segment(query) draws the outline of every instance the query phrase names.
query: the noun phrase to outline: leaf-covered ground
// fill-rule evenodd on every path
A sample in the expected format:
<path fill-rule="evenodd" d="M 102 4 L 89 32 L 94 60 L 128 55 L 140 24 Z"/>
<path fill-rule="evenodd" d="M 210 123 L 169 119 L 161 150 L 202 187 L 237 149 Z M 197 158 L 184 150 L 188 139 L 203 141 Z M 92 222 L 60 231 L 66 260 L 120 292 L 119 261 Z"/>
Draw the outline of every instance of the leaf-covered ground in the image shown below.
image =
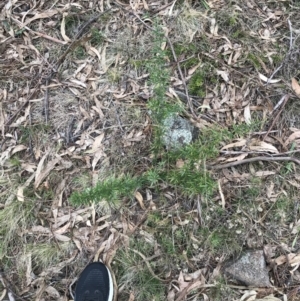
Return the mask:
<path fill-rule="evenodd" d="M 0 224 L 1 300 L 72 300 L 76 278 L 88 262 L 101 259 L 112 269 L 116 289 L 115 300 L 253 300 L 270 296 L 285 300 L 299 300 L 300 278 L 300 244 L 298 238 L 300 226 L 299 191 L 300 88 L 299 83 L 300 7 L 298 1 L 226 1 L 148 0 L 118 1 L 37 1 L 3 0 L 0 4 L 0 126 L 1 131 L 0 168 Z M 272 288 L 248 288 L 222 276 L 223 262 L 249 249 L 264 249 Z M 163 148 L 158 141 L 161 117 L 171 111 L 181 115 L 198 129 L 199 137 L 192 145 L 174 154 Z"/>

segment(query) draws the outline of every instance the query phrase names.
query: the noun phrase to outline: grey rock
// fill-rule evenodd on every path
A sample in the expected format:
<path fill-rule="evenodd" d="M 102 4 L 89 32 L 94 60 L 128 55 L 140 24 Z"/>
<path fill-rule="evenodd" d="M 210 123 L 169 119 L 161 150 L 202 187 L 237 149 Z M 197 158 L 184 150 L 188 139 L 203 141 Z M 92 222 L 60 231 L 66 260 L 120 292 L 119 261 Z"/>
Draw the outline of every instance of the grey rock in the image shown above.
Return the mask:
<path fill-rule="evenodd" d="M 192 142 L 194 130 L 194 126 L 187 120 L 179 116 L 173 115 L 171 115 L 166 118 L 163 122 L 163 129 L 164 133 L 162 139 L 163 137 L 163 142 L 168 149 L 175 148 L 179 148 Z"/>
<path fill-rule="evenodd" d="M 270 282 L 263 251 L 259 250 L 257 251 L 249 251 L 247 252 L 237 259 L 228 263 L 227 264 L 224 269 L 224 274 L 229 277 L 237 281 L 242 283 L 247 286 L 260 287 L 270 287 L 272 286 Z"/>

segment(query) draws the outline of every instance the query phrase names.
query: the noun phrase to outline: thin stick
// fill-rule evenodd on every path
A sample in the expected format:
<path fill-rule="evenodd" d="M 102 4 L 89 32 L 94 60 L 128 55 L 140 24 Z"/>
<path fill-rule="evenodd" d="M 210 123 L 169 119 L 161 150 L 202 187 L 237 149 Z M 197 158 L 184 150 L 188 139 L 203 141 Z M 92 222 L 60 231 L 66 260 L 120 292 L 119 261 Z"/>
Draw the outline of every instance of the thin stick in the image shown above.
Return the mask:
<path fill-rule="evenodd" d="M 288 93 L 285 97 L 285 99 L 280 110 L 274 119 L 269 129 L 263 138 L 263 142 L 265 140 L 269 133 L 272 129 L 274 127 L 275 123 L 278 119 L 285 106 L 287 102 L 290 97 L 290 96 Z"/>
<path fill-rule="evenodd" d="M 35 93 L 37 89 L 37 84 L 33 91 L 29 96 L 27 99 L 21 106 L 9 119 L 5 124 L 5 128 L 9 126 L 14 120 L 17 116 L 25 107 L 29 102 L 31 98 Z"/>
<path fill-rule="evenodd" d="M 150 264 L 146 257 L 143 254 L 136 250 L 132 249 L 129 250 L 131 250 L 135 253 L 137 254 L 143 259 L 147 266 L 149 270 L 149 271 L 154 278 L 162 282 L 167 283 L 170 281 L 166 280 L 165 280 L 157 276 L 152 269 Z"/>
<path fill-rule="evenodd" d="M 282 104 L 285 100 L 285 96 L 283 96 L 280 100 L 274 107 L 272 111 L 273 114 Z"/>
<path fill-rule="evenodd" d="M 46 88 L 44 98 L 44 108 L 45 120 L 47 126 L 49 119 L 49 91 L 48 84 L 49 86 L 49 81 L 50 80 L 46 79 Z"/>
<path fill-rule="evenodd" d="M 300 149 L 296 150 L 294 150 L 286 152 L 276 154 L 272 154 L 272 155 L 268 153 L 256 151 L 251 151 L 247 152 L 243 151 L 220 151 L 221 154 L 228 155 L 233 155 L 248 154 L 246 155 L 253 154 L 262 154 L 267 155 L 271 157 L 276 157 L 286 155 L 298 153 L 300 152 Z"/>
<path fill-rule="evenodd" d="M 107 10 L 96 15 L 87 21 L 83 25 L 78 33 L 76 34 L 75 39 L 77 39 L 81 37 L 86 29 L 101 16 L 104 14 L 105 14 L 111 10 L 111 8 L 107 9 Z"/>
<path fill-rule="evenodd" d="M 130 234 L 136 233 L 135 232 L 140 226 L 142 224 L 146 221 L 148 213 L 149 213 L 150 209 L 150 206 L 144 213 L 143 215 L 138 222 L 134 227 L 131 231 L 130 229 Z"/>
<path fill-rule="evenodd" d="M 265 85 L 265 86 L 268 85 L 277 72 L 283 67 L 283 63 L 281 63 L 281 64 L 272 74 Z"/>
<path fill-rule="evenodd" d="M 217 165 L 213 166 L 214 165 L 207 166 L 208 169 L 218 170 L 220 169 L 232 167 L 244 164 L 249 163 L 260 161 L 269 161 L 267 162 L 274 161 L 272 162 L 281 161 L 290 161 L 294 162 L 299 165 L 300 165 L 300 160 L 297 159 L 293 157 L 270 157 L 260 156 L 258 157 L 250 158 L 239 161 L 233 162 L 226 164 Z"/>
<path fill-rule="evenodd" d="M 24 300 L 23 298 L 19 296 L 15 293 L 14 293 L 12 289 L 12 285 L 9 281 L 5 276 L 3 272 L 0 272 L 0 280 L 3 286 L 7 291 L 8 296 L 10 301 L 16 301 L 15 296 L 17 299 Z"/>
<path fill-rule="evenodd" d="M 185 91 L 185 92 L 187 99 L 189 107 L 194 118 L 198 119 L 197 115 L 195 114 L 191 100 L 191 99 L 189 96 L 189 95 L 186 83 L 178 60 L 172 44 L 169 37 L 166 34 L 165 36 L 168 42 L 169 46 L 170 47 L 175 61 L 177 66 L 177 69 L 180 75 Z"/>
<path fill-rule="evenodd" d="M 202 211 L 201 205 L 201 201 L 199 195 L 197 197 L 197 210 L 199 222 L 200 226 L 203 226 Z"/>
<path fill-rule="evenodd" d="M 56 63 L 56 69 L 58 69 L 60 64 L 61 64 L 69 52 L 75 48 L 80 42 L 78 39 L 81 38 L 84 33 L 89 26 L 94 22 L 101 16 L 111 10 L 111 8 L 110 8 L 104 12 L 98 14 L 93 17 L 84 23 L 80 30 L 76 35 L 74 39 L 63 54 L 60 56 Z"/>
<path fill-rule="evenodd" d="M 163 10 L 169 6 L 172 5 L 173 6 L 177 0 L 175 0 L 173 3 L 171 2 L 161 6 L 152 13 L 156 14 L 162 10 Z"/>
<path fill-rule="evenodd" d="M 76 282 L 78 279 L 78 277 L 77 277 L 73 279 L 69 286 L 69 292 L 72 298 L 73 299 L 74 299 L 74 295 L 73 292 L 72 287 Z"/>
<path fill-rule="evenodd" d="M 178 297 L 177 297 L 175 301 L 179 301 L 183 300 L 186 296 L 190 288 L 198 281 L 199 281 L 200 277 L 190 282 L 190 284 L 183 289 L 180 293 Z M 197 289 L 209 288 L 217 286 L 214 284 L 199 284 L 197 287 Z"/>
<path fill-rule="evenodd" d="M 290 33 L 290 43 L 288 55 L 291 51 L 293 46 L 293 38 L 292 29 L 292 25 L 289 19 L 288 20 L 289 27 Z M 272 74 L 265 85 L 268 85 L 274 76 L 283 66 L 283 61 L 281 64 Z"/>
<path fill-rule="evenodd" d="M 117 108 L 115 108 L 116 115 L 116 119 L 117 119 L 120 130 L 124 133 L 124 130 L 121 123 L 119 115 Z"/>
<path fill-rule="evenodd" d="M 20 21 L 11 17 L 11 18 L 15 23 L 23 28 L 24 28 L 30 32 L 37 35 L 41 37 L 49 40 L 53 42 L 65 45 L 68 42 L 62 41 L 60 40 L 50 36 L 46 35 L 47 34 L 37 32 L 33 30 L 28 27 L 23 25 Z"/>
<path fill-rule="evenodd" d="M 287 22 L 288 21 L 290 33 L 290 45 L 289 52 L 291 52 L 293 45 L 293 38 L 292 25 L 290 20 L 288 18 Z"/>

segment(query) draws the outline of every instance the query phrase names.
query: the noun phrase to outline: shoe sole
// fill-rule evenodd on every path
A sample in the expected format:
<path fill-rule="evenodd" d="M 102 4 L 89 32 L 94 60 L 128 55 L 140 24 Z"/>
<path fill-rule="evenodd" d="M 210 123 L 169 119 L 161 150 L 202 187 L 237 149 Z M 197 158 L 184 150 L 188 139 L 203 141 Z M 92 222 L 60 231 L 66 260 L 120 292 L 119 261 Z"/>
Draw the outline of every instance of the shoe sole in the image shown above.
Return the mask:
<path fill-rule="evenodd" d="M 105 265 L 101 262 L 92 262 L 94 263 L 90 263 L 83 272 L 88 274 L 88 270 L 93 268 L 93 266 L 97 266 L 101 265 L 101 269 L 104 266 L 106 269 L 108 274 L 109 286 L 109 293 L 107 301 L 113 301 L 114 289 L 114 287 L 111 273 L 107 266 Z M 76 289 L 75 291 L 75 301 L 76 301 L 77 297 L 76 299 Z M 78 286 L 78 283 L 77 284 Z M 76 288 L 77 290 L 77 287 Z"/>
<path fill-rule="evenodd" d="M 109 288 L 110 286 L 108 301 L 113 301 L 113 295 L 114 287 L 111 273 L 107 266 L 105 266 L 108 272 L 109 280 Z"/>

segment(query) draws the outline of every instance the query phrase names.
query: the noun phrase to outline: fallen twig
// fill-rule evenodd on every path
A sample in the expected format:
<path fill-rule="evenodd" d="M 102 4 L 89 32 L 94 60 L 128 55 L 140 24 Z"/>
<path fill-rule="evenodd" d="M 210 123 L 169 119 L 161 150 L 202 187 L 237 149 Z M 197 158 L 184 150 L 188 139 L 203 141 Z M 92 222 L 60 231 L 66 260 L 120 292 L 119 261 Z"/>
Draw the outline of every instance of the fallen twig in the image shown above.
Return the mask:
<path fill-rule="evenodd" d="M 290 42 L 289 53 L 292 49 L 293 45 L 293 31 L 291 22 L 288 18 L 287 22 L 288 21 L 290 33 Z"/>
<path fill-rule="evenodd" d="M 269 129 L 263 138 L 263 142 L 264 141 L 274 126 L 279 117 L 279 116 L 283 110 L 287 102 L 290 97 L 290 96 L 288 93 L 285 97 L 285 99 L 283 103 L 281 108 L 274 119 Z"/>
<path fill-rule="evenodd" d="M 275 70 L 272 74 L 268 79 L 267 84 L 266 82 L 265 86 L 268 85 L 278 71 L 283 67 L 283 63 L 281 63 L 281 65 L 277 68 Z"/>
<path fill-rule="evenodd" d="M 73 279 L 69 286 L 69 292 L 72 298 L 73 300 L 74 298 L 74 296 L 72 287 L 76 282 L 78 279 L 78 277 L 77 277 Z"/>
<path fill-rule="evenodd" d="M 21 28 L 24 28 L 30 32 L 37 35 L 41 37 L 49 40 L 53 42 L 65 45 L 67 43 L 64 41 L 62 41 L 53 37 L 47 35 L 43 33 L 37 32 L 31 29 L 27 26 L 24 26 L 19 20 L 15 19 L 12 17 L 10 18 L 19 26 L 21 26 Z"/>
<path fill-rule="evenodd" d="M 131 250 L 135 253 L 137 254 L 143 259 L 147 266 L 149 270 L 149 271 L 154 278 L 162 282 L 167 283 L 170 281 L 161 278 L 156 275 L 152 269 L 150 264 L 146 257 L 141 253 L 138 251 L 134 249 L 129 249 Z"/>
<path fill-rule="evenodd" d="M 284 104 L 285 98 L 287 96 L 283 96 L 280 100 L 274 107 L 272 111 L 272 113 L 276 111 L 282 104 L 283 102 Z"/>
<path fill-rule="evenodd" d="M 124 133 L 124 130 L 121 123 L 120 116 L 119 115 L 118 110 L 119 109 L 115 108 L 116 118 L 118 122 L 119 127 L 122 133 Z"/>
<path fill-rule="evenodd" d="M 171 2 L 161 6 L 153 12 L 153 14 L 157 14 L 158 13 L 166 8 L 171 5 L 175 5 L 173 4 L 177 1 L 172 2 L 174 3 Z"/>
<path fill-rule="evenodd" d="M 23 300 L 25 300 L 24 299 L 13 292 L 11 283 L 8 280 L 5 276 L 3 272 L 0 272 L 0 280 L 4 288 L 5 289 L 6 289 L 8 297 L 10 301 L 14 301 L 16 300 L 15 297 L 18 299 Z"/>
<path fill-rule="evenodd" d="M 169 46 L 171 49 L 173 56 L 174 59 L 176 63 L 178 72 L 179 72 L 181 78 L 185 91 L 185 92 L 187 99 L 188 104 L 192 114 L 197 120 L 198 118 L 195 113 L 193 107 L 191 100 L 191 99 L 189 96 L 189 95 L 186 83 L 178 60 L 172 44 L 169 37 L 166 34 L 165 36 L 168 42 Z"/>
<path fill-rule="evenodd" d="M 27 99 L 20 107 L 9 119 L 5 124 L 5 128 L 6 128 L 11 125 L 11 124 L 17 116 L 25 107 L 29 102 L 31 98 L 35 93 L 37 89 L 37 84 L 36 86 L 32 92 Z"/>
<path fill-rule="evenodd" d="M 200 226 L 203 226 L 204 222 L 203 224 L 202 212 L 201 201 L 199 195 L 197 197 L 197 212 Z"/>
<path fill-rule="evenodd" d="M 286 54 L 286 58 L 287 56 L 291 51 L 293 46 L 293 42 L 292 27 L 290 20 L 288 20 L 289 27 L 290 33 L 290 42 L 289 51 L 287 55 Z M 282 68 L 284 63 L 282 62 L 281 64 L 272 74 L 265 85 L 268 85 L 277 72 Z"/>
<path fill-rule="evenodd" d="M 109 8 L 109 9 L 94 16 L 85 22 L 82 26 L 79 32 L 76 34 L 75 39 L 77 39 L 81 37 L 84 33 L 84 31 L 87 31 L 88 27 L 94 22 L 101 16 L 104 14 L 105 14 L 111 10 L 111 8 Z"/>
<path fill-rule="evenodd" d="M 226 163 L 228 164 L 212 165 L 208 165 L 207 168 L 210 169 L 217 170 L 221 169 L 226 168 L 237 166 L 243 164 L 255 162 L 260 161 L 276 161 L 290 161 L 294 162 L 299 165 L 300 165 L 300 160 L 297 159 L 293 157 L 270 157 L 260 156 L 258 157 L 250 158 L 234 162 Z"/>
<path fill-rule="evenodd" d="M 190 284 L 183 289 L 180 293 L 179 295 L 175 300 L 175 301 L 179 301 L 184 300 L 189 290 L 195 283 L 199 282 L 199 278 L 195 279 L 194 280 L 190 282 Z M 197 290 L 205 288 L 211 288 L 217 286 L 214 284 L 202 284 L 198 283 L 200 284 L 198 285 L 194 288 L 192 289 L 197 289 Z"/>
<path fill-rule="evenodd" d="M 90 19 L 84 23 L 79 31 L 76 35 L 74 39 L 63 54 L 60 56 L 55 65 L 55 69 L 58 70 L 59 67 L 64 60 L 68 53 L 72 51 L 77 45 L 81 43 L 81 40 L 77 40 L 80 39 L 87 31 L 89 26 L 94 22 L 101 16 L 111 10 L 111 8 L 110 8 L 104 12 L 98 14 L 94 16 Z"/>
<path fill-rule="evenodd" d="M 46 79 L 46 88 L 44 98 L 44 112 L 46 125 L 48 124 L 49 118 L 49 91 L 48 84 L 49 86 L 49 81 L 50 80 Z"/>
<path fill-rule="evenodd" d="M 257 151 L 248 151 L 250 152 L 244 151 L 222 151 L 221 149 L 220 153 L 226 155 L 233 155 L 248 154 L 246 155 L 253 154 L 257 154 L 264 155 L 272 157 L 276 157 L 286 155 L 298 153 L 300 152 L 300 148 L 299 150 L 294 150 L 286 152 L 275 154 L 270 154 L 265 152 Z"/>
<path fill-rule="evenodd" d="M 69 123 L 66 129 L 65 138 L 66 145 L 69 145 L 71 141 L 73 144 L 74 140 L 73 133 L 73 129 L 75 122 L 75 118 L 73 115 L 72 118 Z"/>

